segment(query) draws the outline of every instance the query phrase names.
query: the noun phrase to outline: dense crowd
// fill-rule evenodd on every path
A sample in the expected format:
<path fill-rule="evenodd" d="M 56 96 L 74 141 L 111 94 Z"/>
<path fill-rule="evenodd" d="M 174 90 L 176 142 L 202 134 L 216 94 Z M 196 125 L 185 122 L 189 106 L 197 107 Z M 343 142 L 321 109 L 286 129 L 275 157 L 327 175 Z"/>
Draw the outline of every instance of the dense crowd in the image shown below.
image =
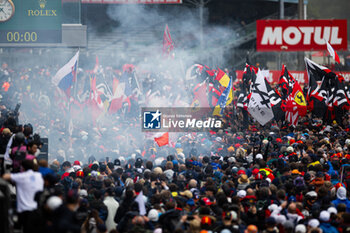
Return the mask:
<path fill-rule="evenodd" d="M 130 143 L 116 151 L 102 146 L 105 137 L 90 139 L 93 146 L 84 144 L 70 144 L 68 139 L 61 144 L 60 151 L 50 154 L 49 161 L 37 156 L 42 145 L 39 134 L 35 134 L 37 129 L 30 124 L 19 125 L 17 111 L 2 112 L 0 145 L 1 151 L 11 168 L 10 172 L 6 172 L 2 177 L 17 188 L 10 190 L 16 200 L 12 206 L 11 217 L 19 216 L 15 227 L 22 227 L 23 232 L 196 232 L 218 232 L 222 233 L 235 232 L 255 233 L 259 232 L 294 233 L 350 232 L 350 202 L 348 192 L 350 188 L 350 113 L 346 112 L 340 125 L 336 122 L 327 126 L 322 120 L 314 118 L 309 114 L 301 119 L 297 127 L 289 127 L 275 122 L 269 123 L 263 127 L 244 117 L 242 112 L 231 105 L 225 108 L 223 129 L 199 133 L 176 133 L 173 146 L 158 147 L 153 139 L 138 141 L 122 138 L 110 138 L 120 144 Z M 138 124 L 129 121 L 119 123 L 118 127 L 140 131 Z M 59 128 L 60 124 L 54 121 L 52 124 Z M 82 134 L 81 141 L 85 141 L 86 134 Z M 58 137 L 69 138 L 69 133 Z M 100 150 L 88 150 L 94 146 Z M 85 148 L 73 148 L 80 146 Z"/>

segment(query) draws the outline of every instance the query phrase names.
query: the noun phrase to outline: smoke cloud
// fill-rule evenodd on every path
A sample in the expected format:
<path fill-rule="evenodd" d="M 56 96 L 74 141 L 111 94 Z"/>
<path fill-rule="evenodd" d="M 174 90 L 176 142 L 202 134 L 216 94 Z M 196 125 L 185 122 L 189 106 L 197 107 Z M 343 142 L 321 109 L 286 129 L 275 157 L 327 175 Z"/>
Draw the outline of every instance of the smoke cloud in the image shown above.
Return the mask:
<path fill-rule="evenodd" d="M 213 68 L 227 64 L 224 58 L 234 34 L 233 29 L 220 26 L 214 26 L 207 23 L 208 11 L 204 8 L 203 27 L 203 43 L 201 48 L 201 32 L 198 8 L 179 6 L 116 5 L 109 5 L 107 11 L 109 18 L 115 22 L 117 26 L 103 35 L 97 29 L 89 30 L 89 38 L 95 38 L 94 42 L 99 41 L 101 45 L 81 50 L 77 83 L 72 92 L 74 98 L 68 99 L 62 93 L 58 93 L 56 88 L 51 82 L 52 77 L 74 54 L 77 50 L 67 49 L 40 49 L 40 59 L 34 58 L 29 60 L 25 57 L 17 59 L 15 71 L 9 77 L 17 79 L 15 94 L 8 106 L 14 107 L 17 102 L 22 102 L 20 113 L 20 123 L 33 123 L 34 131 L 40 133 L 41 137 L 49 137 L 49 160 L 55 159 L 59 155 L 63 155 L 68 160 L 81 160 L 86 161 L 91 154 L 97 158 L 114 158 L 122 156 L 126 159 L 138 149 L 142 149 L 145 144 L 153 143 L 153 138 L 141 132 L 140 117 L 140 107 L 185 107 L 190 105 L 193 99 L 192 90 L 197 83 L 185 79 L 186 70 L 195 63 L 206 64 Z M 120 78 L 123 64 L 133 64 L 136 68 L 136 75 L 140 89 L 138 96 L 139 106 L 131 99 L 131 106 L 126 104 L 117 114 L 111 115 L 107 113 L 99 115 L 98 119 L 94 119 L 91 108 L 82 103 L 92 98 L 89 85 L 91 78 L 96 77 L 97 84 L 106 84 L 109 94 L 100 99 L 106 110 L 113 95 L 113 78 Z M 163 34 L 166 23 L 168 24 L 175 48 L 169 58 L 164 57 L 162 53 Z M 95 54 L 99 60 L 99 69 L 96 75 L 87 72 L 95 67 Z M 117 36 L 105 41 L 106 34 Z M 176 136 L 170 136 L 176 140 Z"/>

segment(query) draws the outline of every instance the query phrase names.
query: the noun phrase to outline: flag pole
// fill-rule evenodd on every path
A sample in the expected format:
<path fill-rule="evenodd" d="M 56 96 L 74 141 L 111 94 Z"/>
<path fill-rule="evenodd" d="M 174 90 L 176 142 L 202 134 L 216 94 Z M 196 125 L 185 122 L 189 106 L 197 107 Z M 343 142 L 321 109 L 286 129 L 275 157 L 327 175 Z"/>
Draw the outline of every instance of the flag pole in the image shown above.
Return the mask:
<path fill-rule="evenodd" d="M 77 80 L 78 75 L 79 63 L 80 50 L 80 46 L 78 49 L 78 51 L 79 55 L 77 59 L 77 63 L 76 72 L 75 77 L 76 75 L 75 79 L 74 90 L 74 96 L 76 96 L 77 86 L 77 82 L 78 78 Z"/>

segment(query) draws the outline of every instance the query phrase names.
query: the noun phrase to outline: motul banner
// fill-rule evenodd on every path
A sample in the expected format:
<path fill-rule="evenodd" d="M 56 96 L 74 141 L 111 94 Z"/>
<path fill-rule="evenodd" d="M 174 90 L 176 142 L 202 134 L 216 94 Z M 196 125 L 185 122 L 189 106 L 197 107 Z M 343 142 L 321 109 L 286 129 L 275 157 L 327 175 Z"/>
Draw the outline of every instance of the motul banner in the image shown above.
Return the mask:
<path fill-rule="evenodd" d="M 347 50 L 347 20 L 257 20 L 257 51 L 298 51 L 321 50 L 327 50 L 326 40 L 330 43 L 335 50 Z"/>
<path fill-rule="evenodd" d="M 290 71 L 289 69 L 289 73 L 300 83 L 298 84 L 304 85 L 308 83 L 308 76 L 306 71 Z M 279 70 L 269 70 L 269 71 L 265 71 L 264 74 L 266 74 L 265 77 L 270 83 L 275 84 L 279 82 L 279 79 L 281 75 L 281 71 Z M 345 81 L 350 82 L 350 72 L 335 72 L 335 73 L 344 77 Z M 241 81 L 243 76 L 243 72 L 245 71 L 239 70 L 236 71 L 237 80 Z M 267 73 L 268 72 L 268 76 Z"/>
<path fill-rule="evenodd" d="M 182 0 L 81 0 L 81 3 L 100 4 L 181 4 L 182 2 Z M 71 0 L 63 0 L 68 2 Z"/>

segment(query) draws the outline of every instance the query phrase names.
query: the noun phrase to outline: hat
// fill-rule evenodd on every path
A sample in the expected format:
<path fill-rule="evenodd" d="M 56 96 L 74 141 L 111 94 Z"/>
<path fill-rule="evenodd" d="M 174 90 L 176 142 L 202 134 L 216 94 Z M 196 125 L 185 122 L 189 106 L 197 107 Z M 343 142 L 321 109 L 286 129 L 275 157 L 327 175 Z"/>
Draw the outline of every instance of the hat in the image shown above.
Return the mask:
<path fill-rule="evenodd" d="M 115 159 L 114 161 L 114 165 L 117 166 L 121 166 L 121 163 L 119 159 Z"/>
<path fill-rule="evenodd" d="M 326 210 L 331 214 L 333 213 L 336 214 L 337 214 L 337 209 L 334 207 L 330 207 Z"/>
<path fill-rule="evenodd" d="M 80 170 L 81 171 L 77 171 L 76 174 L 77 177 L 82 177 L 83 179 L 84 175 L 84 172 Z"/>
<path fill-rule="evenodd" d="M 313 228 L 317 228 L 320 224 L 320 222 L 316 219 L 312 219 L 308 222 L 308 226 L 312 227 Z"/>
<path fill-rule="evenodd" d="M 80 189 L 78 193 L 79 195 L 79 196 L 83 197 L 87 197 L 88 195 L 87 190 L 83 189 Z"/>
<path fill-rule="evenodd" d="M 186 198 L 191 199 L 193 196 L 192 192 L 188 190 L 183 191 L 185 192 L 180 192 L 181 197 L 182 196 L 185 196 Z"/>
<path fill-rule="evenodd" d="M 155 222 L 157 222 L 159 217 L 158 211 L 156 209 L 152 209 L 148 212 L 148 216 L 146 217 L 148 217 L 150 221 Z"/>
<path fill-rule="evenodd" d="M 233 163 L 237 162 L 235 161 L 237 160 L 233 157 L 229 157 L 228 160 L 228 162 Z"/>
<path fill-rule="evenodd" d="M 263 177 L 261 173 L 259 173 L 255 176 L 255 180 L 263 180 Z"/>
<path fill-rule="evenodd" d="M 322 222 L 328 222 L 330 218 L 330 213 L 328 211 L 322 210 L 324 211 L 321 211 L 319 218 Z"/>
<path fill-rule="evenodd" d="M 162 174 L 163 172 L 161 167 L 156 167 L 153 169 L 154 173 L 158 174 Z"/>
<path fill-rule="evenodd" d="M 243 183 L 248 183 L 249 185 L 250 181 L 251 180 L 249 180 L 247 175 L 246 174 L 244 174 L 242 175 L 241 176 L 238 180 L 238 183 L 242 184 Z"/>
<path fill-rule="evenodd" d="M 206 197 L 202 199 L 206 206 L 207 205 L 211 205 L 213 203 L 208 199 L 210 198 L 206 198 Z"/>
<path fill-rule="evenodd" d="M 259 169 L 257 168 L 256 168 L 252 170 L 252 174 L 255 176 L 259 173 Z"/>
<path fill-rule="evenodd" d="M 346 200 L 346 189 L 343 187 L 339 187 L 337 191 L 337 198 L 341 200 Z"/>
<path fill-rule="evenodd" d="M 62 199 L 57 196 L 50 196 L 52 197 L 48 198 L 47 203 L 48 208 L 52 211 L 53 211 L 59 207 L 63 202 Z"/>
<path fill-rule="evenodd" d="M 240 190 L 237 194 L 238 197 L 240 198 L 244 198 L 246 195 L 246 191 L 244 190 Z"/>
<path fill-rule="evenodd" d="M 81 165 L 79 161 L 77 160 L 75 161 L 74 161 L 73 165 L 77 165 L 80 166 Z"/>
<path fill-rule="evenodd" d="M 244 170 L 238 170 L 237 175 L 239 175 L 246 174 Z"/>
<path fill-rule="evenodd" d="M 254 225 L 249 225 L 247 228 L 247 233 L 257 233 L 258 232 L 258 228 Z"/>
<path fill-rule="evenodd" d="M 350 139 L 346 139 L 345 142 L 345 143 L 347 146 L 350 145 Z"/>
<path fill-rule="evenodd" d="M 290 147 L 287 147 L 286 151 L 289 153 L 293 153 L 294 151 L 293 147 L 289 146 Z"/>
<path fill-rule="evenodd" d="M 203 218 L 202 216 L 201 223 L 203 225 L 211 225 L 212 223 L 212 219 L 210 217 L 206 216 L 204 216 Z"/>
<path fill-rule="evenodd" d="M 238 168 L 236 167 L 232 167 L 232 170 L 231 168 L 232 173 L 237 173 L 238 172 Z"/>
<path fill-rule="evenodd" d="M 306 192 L 306 197 L 317 197 L 317 193 L 315 191 L 311 191 L 307 193 Z"/>
<path fill-rule="evenodd" d="M 256 159 L 263 159 L 263 155 L 259 153 L 259 154 L 256 155 Z"/>
<path fill-rule="evenodd" d="M 295 233 L 306 233 L 306 229 L 305 225 L 301 224 L 298 224 L 295 229 Z"/>
<path fill-rule="evenodd" d="M 302 175 L 300 174 L 302 173 L 298 171 L 300 170 L 295 169 L 293 171 L 292 169 L 292 174 Z"/>

